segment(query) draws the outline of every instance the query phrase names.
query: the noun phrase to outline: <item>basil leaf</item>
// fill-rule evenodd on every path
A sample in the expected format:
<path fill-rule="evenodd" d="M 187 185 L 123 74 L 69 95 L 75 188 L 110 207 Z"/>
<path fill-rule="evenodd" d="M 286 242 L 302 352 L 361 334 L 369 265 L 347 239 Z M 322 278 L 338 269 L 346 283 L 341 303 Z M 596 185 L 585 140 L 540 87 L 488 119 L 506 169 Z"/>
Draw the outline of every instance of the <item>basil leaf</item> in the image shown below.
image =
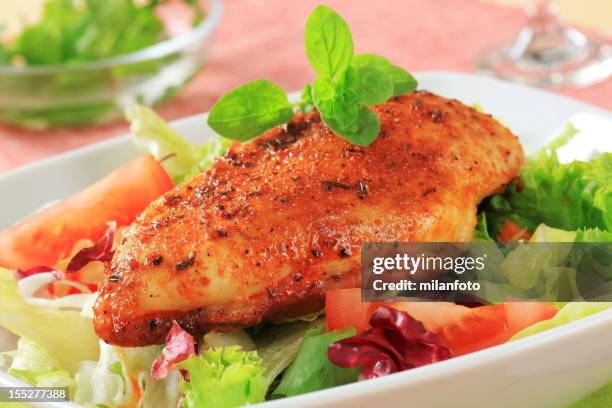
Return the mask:
<path fill-rule="evenodd" d="M 272 127 L 289 121 L 293 116 L 293 110 L 283 89 L 268 81 L 258 80 L 243 85 L 231 91 L 218 100 L 211 110 L 208 119 L 208 125 L 222 136 L 233 140 L 244 141 L 254 138 Z"/>
<path fill-rule="evenodd" d="M 393 95 L 396 96 L 408 93 L 414 91 L 417 87 L 417 82 L 412 75 L 403 69 L 391 63 L 385 58 L 379 56 L 368 54 L 360 54 L 353 57 L 352 66 L 358 69 L 366 67 L 375 68 L 387 74 L 391 79 L 393 83 Z"/>
<path fill-rule="evenodd" d="M 311 111 L 313 107 L 314 103 L 312 99 L 312 87 L 310 84 L 306 84 L 303 89 L 301 95 L 301 100 L 299 105 L 300 109 L 303 113 L 307 113 Z"/>
<path fill-rule="evenodd" d="M 313 91 L 315 104 L 321 113 L 329 118 L 333 118 L 341 128 L 347 128 L 354 124 L 358 119 L 359 111 L 359 78 L 357 72 L 354 68 L 349 67 L 335 84 L 328 77 L 320 77 L 315 81 Z"/>
<path fill-rule="evenodd" d="M 349 66 L 340 77 L 335 87 L 334 110 L 334 118 L 342 127 L 346 128 L 354 125 L 357 120 L 359 115 L 359 75 L 355 69 Z"/>
<path fill-rule="evenodd" d="M 392 80 L 386 73 L 379 69 L 366 66 L 357 68 L 357 71 L 359 75 L 359 102 L 366 105 L 377 105 L 385 102 L 393 95 L 394 89 L 394 85 Z"/>
<path fill-rule="evenodd" d="M 349 66 L 340 76 L 337 82 L 337 87 L 346 93 L 351 93 L 354 97 L 354 102 L 358 104 L 358 89 L 360 85 L 360 80 L 358 71 L 354 67 Z"/>
<path fill-rule="evenodd" d="M 322 118 L 325 124 L 333 130 L 338 135 L 356 145 L 363 146 L 367 146 L 373 142 L 380 132 L 380 121 L 377 115 L 371 110 L 364 106 L 359 106 L 357 121 L 350 126 L 346 127 L 341 126 L 336 119 L 328 117 L 322 114 Z"/>
<path fill-rule="evenodd" d="M 347 103 L 342 94 L 338 99 L 334 100 L 333 107 L 333 119 L 337 122 L 339 126 L 346 129 L 350 128 L 358 121 L 359 113 L 360 106 L 355 103 Z"/>
<path fill-rule="evenodd" d="M 273 397 L 287 397 L 328 388 L 356 381 L 360 370 L 341 368 L 336 366 L 330 362 L 327 356 L 327 350 L 332 343 L 353 336 L 356 332 L 353 327 L 341 330 L 326 332 L 324 326 L 320 325 L 308 330 L 301 344 L 295 361 L 285 372 L 280 383 L 272 393 Z"/>
<path fill-rule="evenodd" d="M 309 17 L 306 24 L 305 37 L 306 52 L 309 60 L 313 68 L 318 75 L 334 78 L 343 72 L 350 65 L 353 55 L 353 44 L 351 32 L 346 22 L 330 8 L 319 5 Z"/>
<path fill-rule="evenodd" d="M 329 116 L 333 116 L 333 101 L 336 95 L 335 86 L 330 78 L 324 77 L 318 77 L 314 82 L 312 90 L 314 103 L 317 108 L 321 113 Z"/>

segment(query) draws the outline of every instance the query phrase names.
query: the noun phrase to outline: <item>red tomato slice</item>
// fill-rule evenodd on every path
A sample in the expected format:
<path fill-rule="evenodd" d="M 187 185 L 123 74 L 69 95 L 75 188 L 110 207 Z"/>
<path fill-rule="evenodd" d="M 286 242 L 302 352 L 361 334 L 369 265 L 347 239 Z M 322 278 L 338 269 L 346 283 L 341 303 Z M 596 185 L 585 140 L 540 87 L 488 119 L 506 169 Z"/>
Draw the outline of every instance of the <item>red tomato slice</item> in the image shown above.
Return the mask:
<path fill-rule="evenodd" d="M 471 308 L 451 303 L 435 302 L 397 302 L 391 306 L 397 309 L 405 311 L 414 318 L 421 321 L 427 330 L 437 333 L 442 339 L 445 345 L 450 349 L 453 356 L 457 356 L 503 343 L 511 337 L 507 330 L 504 304 Z"/>
<path fill-rule="evenodd" d="M 545 303 L 533 302 L 510 302 L 505 304 L 506 320 L 509 332 L 513 335 L 527 327 L 531 326 L 541 321 L 550 319 L 555 316 L 558 310 L 553 306 Z"/>
<path fill-rule="evenodd" d="M 521 240 L 529 240 L 532 235 L 529 230 L 520 226 L 514 222 L 510 220 L 506 220 L 502 225 L 497 240 L 501 242 L 518 242 Z"/>
<path fill-rule="evenodd" d="M 95 184 L 59 203 L 34 214 L 18 224 L 0 233 L 0 266 L 25 269 L 38 265 L 53 265 L 68 255 L 77 241 L 83 239 L 97 240 L 106 232 L 108 221 L 116 221 L 119 226 L 129 225 L 142 210 L 152 201 L 174 186 L 173 182 L 160 164 L 151 156 L 145 156 L 134 160 L 116 170 Z"/>
<path fill-rule="evenodd" d="M 535 302 L 515 302 L 471 308 L 450 303 L 432 302 L 397 302 L 392 305 L 395 309 L 406 311 L 414 318 L 422 322 L 427 330 L 432 331 L 440 335 L 444 342 L 450 349 L 453 356 L 461 355 L 505 343 L 517 332 L 538 322 L 553 317 L 557 311 L 555 307 L 548 304 Z"/>
<path fill-rule="evenodd" d="M 326 299 L 325 306 L 327 326 L 329 330 L 341 329 L 353 326 L 360 332 L 367 330 L 369 327 L 369 321 L 370 317 L 373 313 L 382 303 L 374 302 L 361 302 L 361 288 L 352 288 L 350 289 L 337 289 L 326 292 Z"/>
<path fill-rule="evenodd" d="M 360 301 L 360 289 L 329 290 L 326 294 L 326 314 L 329 330 L 355 326 L 359 332 L 366 330 L 369 326 L 368 322 L 371 315 L 381 304 L 406 312 L 416 319 L 422 322 L 427 330 L 438 334 L 454 356 L 465 354 L 504 343 L 519 331 L 536 323 L 553 317 L 558 310 L 549 304 L 534 302 L 516 302 L 471 308 L 451 303 L 439 302 L 413 302 L 369 303 Z"/>

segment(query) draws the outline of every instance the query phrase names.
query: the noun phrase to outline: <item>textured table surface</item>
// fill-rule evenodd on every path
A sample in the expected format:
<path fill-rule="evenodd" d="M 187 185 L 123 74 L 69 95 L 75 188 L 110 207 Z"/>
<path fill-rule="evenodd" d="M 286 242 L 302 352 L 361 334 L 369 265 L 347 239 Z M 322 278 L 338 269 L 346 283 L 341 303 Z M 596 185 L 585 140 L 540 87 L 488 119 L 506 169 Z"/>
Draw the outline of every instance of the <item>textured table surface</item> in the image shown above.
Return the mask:
<path fill-rule="evenodd" d="M 357 51 L 381 54 L 411 71 L 442 70 L 469 72 L 473 70 L 472 61 L 480 51 L 514 36 L 526 19 L 521 8 L 506 7 L 476 0 L 326 0 L 325 3 L 337 10 L 349 23 L 354 34 Z M 303 27 L 308 14 L 321 0 L 227 0 L 210 62 L 178 98 L 160 107 L 159 112 L 168 119 L 175 119 L 208 110 L 216 98 L 232 88 L 246 81 L 257 79 L 270 79 L 290 91 L 299 89 L 313 77 L 303 49 Z M 41 132 L 18 130 L 0 125 L 0 172 L 12 169 L 30 162 L 124 133 L 127 129 L 125 122 L 82 128 L 67 128 Z M 554 91 L 612 110 L 612 79 L 586 89 Z"/>

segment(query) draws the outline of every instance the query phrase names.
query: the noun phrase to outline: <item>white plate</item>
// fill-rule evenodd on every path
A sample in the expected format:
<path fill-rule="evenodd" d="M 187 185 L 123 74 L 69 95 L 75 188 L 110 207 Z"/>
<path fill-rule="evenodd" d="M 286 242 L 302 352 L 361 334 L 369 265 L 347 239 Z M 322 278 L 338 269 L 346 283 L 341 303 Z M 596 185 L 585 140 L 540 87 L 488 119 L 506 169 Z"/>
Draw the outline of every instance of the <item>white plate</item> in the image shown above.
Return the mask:
<path fill-rule="evenodd" d="M 412 406 L 421 408 L 530 407 L 564 407 L 612 380 L 612 309 L 554 330 L 518 341 L 428 366 L 395 374 L 376 380 L 357 383 L 292 398 L 261 404 L 266 407 L 347 406 Z M 612 113 L 561 96 L 493 79 L 464 74 L 429 72 L 416 75 L 421 88 L 471 104 L 476 103 L 497 117 L 517 134 L 528 152 L 542 146 L 572 116 L 579 113 L 591 113 L 612 118 Z M 0 228 L 4 228 L 46 203 L 63 197 L 88 185 L 139 153 L 126 135 L 115 139 L 76 150 L 0 175 L 0 195 L 1 199 Z M 205 114 L 173 122 L 173 127 L 194 141 L 200 142 L 212 136 L 213 132 L 205 124 Z M 10 376 L 0 372 L 0 387 L 17 383 Z M 46 404 L 47 407 L 68 407 L 74 404 Z M 0 344 L 0 350 L 11 346 Z"/>

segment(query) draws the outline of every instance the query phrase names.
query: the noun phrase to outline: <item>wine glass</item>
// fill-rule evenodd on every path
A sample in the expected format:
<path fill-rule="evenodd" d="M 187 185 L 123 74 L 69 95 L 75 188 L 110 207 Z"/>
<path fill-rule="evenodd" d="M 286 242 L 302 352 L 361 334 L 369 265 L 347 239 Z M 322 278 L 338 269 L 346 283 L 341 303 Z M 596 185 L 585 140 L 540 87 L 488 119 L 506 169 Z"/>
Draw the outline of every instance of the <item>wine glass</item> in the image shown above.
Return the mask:
<path fill-rule="evenodd" d="M 490 50 L 477 57 L 475 64 L 478 70 L 504 79 L 540 87 L 565 86 L 584 87 L 604 80 L 612 74 L 612 47 L 595 37 L 562 23 L 558 17 L 554 5 L 548 0 L 532 3 L 527 7 L 528 23 L 511 43 Z"/>

